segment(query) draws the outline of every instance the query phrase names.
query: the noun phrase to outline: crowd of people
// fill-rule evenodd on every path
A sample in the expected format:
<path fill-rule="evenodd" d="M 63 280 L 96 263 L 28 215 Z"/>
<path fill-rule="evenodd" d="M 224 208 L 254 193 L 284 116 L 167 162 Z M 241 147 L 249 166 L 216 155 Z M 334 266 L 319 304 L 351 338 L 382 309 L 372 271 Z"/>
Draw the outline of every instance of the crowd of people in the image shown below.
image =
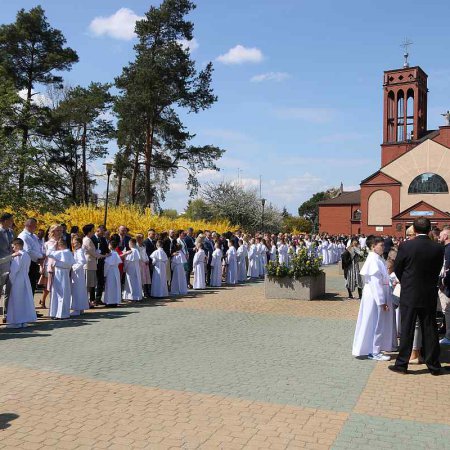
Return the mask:
<path fill-rule="evenodd" d="M 445 226 L 442 230 L 435 228 L 431 230 L 431 223 L 426 217 L 416 218 L 413 225 L 407 230 L 406 239 L 401 241 L 390 237 L 369 236 L 365 243 L 369 251 L 362 267 L 359 271 L 359 263 L 361 255 L 359 240 L 355 238 L 342 256 L 342 260 L 347 280 L 347 287 L 350 293 L 353 286 L 357 286 L 361 297 L 360 308 L 353 343 L 352 354 L 357 357 L 366 356 L 370 359 L 378 361 L 389 361 L 392 357 L 386 353 L 398 351 L 398 355 L 394 364 L 388 368 L 397 373 L 407 374 L 408 364 L 426 364 L 430 373 L 434 375 L 441 375 L 440 352 L 440 345 L 450 345 L 450 226 Z M 443 326 L 439 330 L 436 317 L 440 313 L 443 319 Z M 440 333 L 445 335 L 439 340 Z"/>
<path fill-rule="evenodd" d="M 0 292 L 5 291 L 4 302 L 8 327 L 23 327 L 38 318 L 34 306 L 34 296 L 38 287 L 43 291 L 39 304 L 41 309 L 48 309 L 49 318 L 64 319 L 82 314 L 86 310 L 101 306 L 116 307 L 124 301 L 138 302 L 146 298 L 157 298 L 186 295 L 190 289 L 204 289 L 208 287 L 219 287 L 224 283 L 230 285 L 265 277 L 267 262 L 276 261 L 289 267 L 295 254 L 304 249 L 323 260 L 324 264 L 335 264 L 345 250 L 345 238 L 341 237 L 259 233 L 252 235 L 239 231 L 220 234 L 209 230 L 199 231 L 194 235 L 193 229 L 157 233 L 152 229 L 148 230 L 146 238 L 143 234 L 130 235 L 127 227 L 121 224 L 115 233 L 101 225 L 87 224 L 82 227 L 73 226 L 69 231 L 64 224 L 54 224 L 46 230 L 38 229 L 38 221 L 32 217 L 26 220 L 22 231 L 16 233 L 13 214 L 5 213 L 0 216 Z"/>
<path fill-rule="evenodd" d="M 0 295 L 4 292 L 4 310 L 8 327 L 20 328 L 37 319 L 34 297 L 37 289 L 41 287 L 40 309 L 48 309 L 48 316 L 54 319 L 65 319 L 82 314 L 85 310 L 103 306 L 111 308 L 119 306 L 123 302 L 138 302 L 148 298 L 158 298 L 187 295 L 190 289 L 202 289 L 242 283 L 253 279 L 264 278 L 268 261 L 276 261 L 289 267 L 295 255 L 304 250 L 321 260 L 324 266 L 341 262 L 349 299 L 357 290 L 361 303 L 353 348 L 354 356 L 366 355 L 373 360 L 387 360 L 390 356 L 383 354 L 397 348 L 397 337 L 407 335 L 406 329 L 414 321 L 411 362 L 430 362 L 431 355 L 421 355 L 421 348 L 430 350 L 430 330 L 425 326 L 422 311 L 413 313 L 405 310 L 405 290 L 411 297 L 415 289 L 421 293 L 422 286 L 408 290 L 402 277 L 410 278 L 410 269 L 406 268 L 402 249 L 407 249 L 415 236 L 421 237 L 420 221 L 408 230 L 405 239 L 388 237 L 317 234 L 259 233 L 252 235 L 238 231 L 221 234 L 207 230 L 195 232 L 191 229 L 158 233 L 152 229 L 148 230 L 146 238 L 143 234 L 130 235 L 127 227 L 121 224 L 115 233 L 102 225 L 86 224 L 81 228 L 74 226 L 68 231 L 64 224 L 54 224 L 46 230 L 38 229 L 38 221 L 32 217 L 25 221 L 24 228 L 16 237 L 13 214 L 5 213 L 0 216 Z M 424 266 L 427 270 L 424 283 L 433 283 L 436 295 L 427 304 L 443 312 L 442 344 L 450 344 L 450 226 L 441 230 L 434 229 L 426 231 L 428 242 L 438 241 L 439 252 L 432 263 L 428 260 Z M 420 278 L 415 274 L 414 283 Z M 431 271 L 432 266 L 440 270 Z"/>

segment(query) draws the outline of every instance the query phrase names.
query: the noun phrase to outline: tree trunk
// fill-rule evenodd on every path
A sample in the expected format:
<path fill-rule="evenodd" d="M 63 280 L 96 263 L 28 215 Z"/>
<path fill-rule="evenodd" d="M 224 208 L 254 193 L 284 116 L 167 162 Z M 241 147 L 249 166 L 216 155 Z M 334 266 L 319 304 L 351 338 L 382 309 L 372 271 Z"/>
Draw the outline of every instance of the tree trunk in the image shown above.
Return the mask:
<path fill-rule="evenodd" d="M 118 175 L 117 173 L 117 187 L 116 200 L 115 205 L 118 206 L 119 206 L 120 202 L 122 186 L 122 183 L 123 175 L 121 171 Z"/>
<path fill-rule="evenodd" d="M 27 149 L 27 145 L 29 133 L 29 129 L 28 122 L 30 109 L 31 105 L 32 95 L 32 83 L 29 81 L 27 89 L 27 95 L 24 113 L 23 116 L 22 136 L 21 151 L 19 161 L 19 168 L 18 190 L 19 198 L 23 198 L 25 189 L 25 174 L 27 167 L 26 160 L 27 160 L 26 156 L 28 152 Z"/>
<path fill-rule="evenodd" d="M 135 156 L 133 170 L 131 184 L 131 200 L 132 204 L 136 204 L 136 185 L 139 169 L 139 146 L 136 146 Z"/>
<path fill-rule="evenodd" d="M 145 207 L 151 208 L 153 200 L 151 181 L 151 168 L 153 135 L 153 129 L 152 125 L 148 121 L 147 125 L 146 130 L 145 155 L 145 182 L 144 186 L 145 198 Z"/>
<path fill-rule="evenodd" d="M 83 123 L 83 131 L 81 140 L 82 150 L 82 177 L 83 183 L 82 181 L 83 189 L 83 200 L 86 205 L 88 204 L 89 200 L 88 184 L 87 169 L 86 145 L 87 125 Z"/>

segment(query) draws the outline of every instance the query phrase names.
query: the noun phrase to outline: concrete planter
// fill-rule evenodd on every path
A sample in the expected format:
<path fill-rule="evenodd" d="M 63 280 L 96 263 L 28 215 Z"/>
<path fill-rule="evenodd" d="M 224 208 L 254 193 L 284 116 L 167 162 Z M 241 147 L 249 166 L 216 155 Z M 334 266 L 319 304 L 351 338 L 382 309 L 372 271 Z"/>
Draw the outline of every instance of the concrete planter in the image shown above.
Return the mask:
<path fill-rule="evenodd" d="M 315 277 L 304 277 L 297 279 L 293 279 L 288 277 L 282 278 L 270 277 L 266 276 L 265 281 L 265 297 L 269 299 L 282 299 L 305 300 L 311 300 L 319 298 L 325 294 L 326 282 L 326 277 L 325 273 L 322 273 Z"/>

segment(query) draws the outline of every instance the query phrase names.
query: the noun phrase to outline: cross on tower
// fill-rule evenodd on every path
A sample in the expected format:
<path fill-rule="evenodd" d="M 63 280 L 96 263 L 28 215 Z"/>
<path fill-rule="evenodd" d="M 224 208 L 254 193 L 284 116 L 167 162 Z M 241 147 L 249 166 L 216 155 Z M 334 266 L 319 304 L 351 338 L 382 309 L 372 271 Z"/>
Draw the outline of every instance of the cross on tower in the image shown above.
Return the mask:
<path fill-rule="evenodd" d="M 408 58 L 409 56 L 409 51 L 408 53 L 409 47 L 414 43 L 411 41 L 407 38 L 406 37 L 401 45 L 402 46 L 404 50 L 404 63 L 403 67 L 406 68 L 410 67 L 409 66 Z"/>

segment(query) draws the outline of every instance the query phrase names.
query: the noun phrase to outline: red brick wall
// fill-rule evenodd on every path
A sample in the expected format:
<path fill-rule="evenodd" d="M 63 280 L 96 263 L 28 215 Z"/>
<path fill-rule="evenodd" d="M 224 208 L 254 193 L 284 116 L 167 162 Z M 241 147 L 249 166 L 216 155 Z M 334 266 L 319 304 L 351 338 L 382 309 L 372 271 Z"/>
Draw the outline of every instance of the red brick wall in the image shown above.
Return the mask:
<path fill-rule="evenodd" d="M 354 234 L 358 232 L 359 225 L 358 223 L 352 224 L 351 220 L 353 210 L 359 209 L 359 205 L 319 205 L 319 229 L 320 233 L 325 232 L 332 234 Z M 352 231 L 355 229 L 356 227 L 356 231 Z"/>
<path fill-rule="evenodd" d="M 444 126 L 439 128 L 440 134 L 433 139 L 433 140 L 438 143 L 445 146 L 450 148 L 450 126 Z"/>

